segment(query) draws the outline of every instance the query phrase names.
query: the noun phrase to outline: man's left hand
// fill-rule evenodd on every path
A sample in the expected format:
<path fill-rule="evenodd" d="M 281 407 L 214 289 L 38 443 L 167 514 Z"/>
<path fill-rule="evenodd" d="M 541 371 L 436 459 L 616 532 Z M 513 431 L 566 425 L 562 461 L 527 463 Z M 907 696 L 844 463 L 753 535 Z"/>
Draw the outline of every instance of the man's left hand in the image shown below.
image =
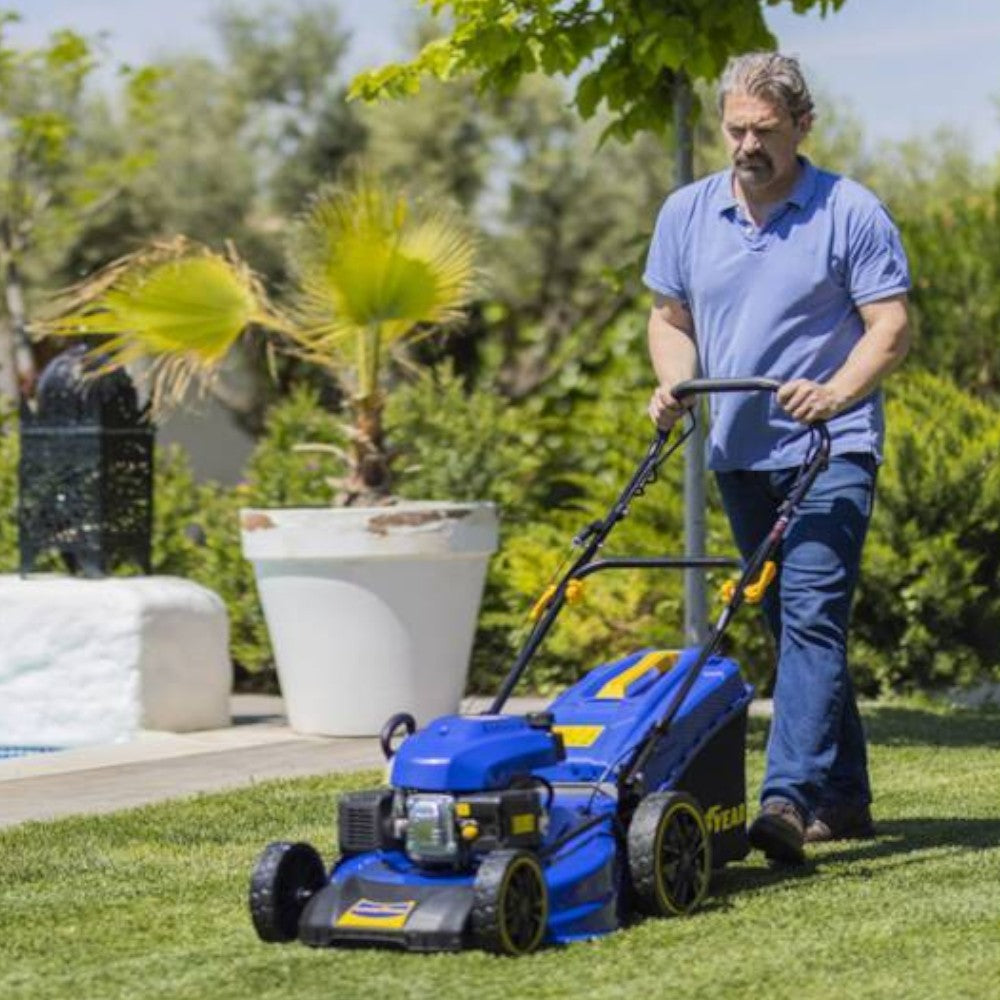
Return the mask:
<path fill-rule="evenodd" d="M 828 420 L 843 409 L 843 402 L 839 395 L 826 384 L 804 379 L 796 379 L 785 383 L 778 390 L 776 396 L 778 402 L 795 420 L 807 424 L 820 420 Z"/>

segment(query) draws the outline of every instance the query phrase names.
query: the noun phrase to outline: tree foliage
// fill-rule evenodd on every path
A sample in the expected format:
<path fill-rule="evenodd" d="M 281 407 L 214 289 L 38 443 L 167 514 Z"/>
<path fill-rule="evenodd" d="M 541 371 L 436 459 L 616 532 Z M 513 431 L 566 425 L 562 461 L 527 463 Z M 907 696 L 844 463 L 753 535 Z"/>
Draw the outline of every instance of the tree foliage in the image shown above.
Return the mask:
<path fill-rule="evenodd" d="M 247 10 L 243 7 L 224 7 L 215 20 L 222 55 L 217 59 L 183 54 L 166 58 L 155 65 L 158 76 L 156 112 L 130 133 L 108 110 L 107 101 L 96 100 L 84 111 L 80 127 L 92 145 L 118 149 L 129 143 L 140 144 L 155 166 L 121 185 L 110 214 L 81 234 L 70 252 L 72 268 L 63 276 L 69 280 L 134 250 L 138 243 L 179 232 L 221 250 L 226 239 L 239 244 L 262 274 L 279 281 L 284 277 L 282 237 L 289 215 L 301 209 L 308 193 L 324 181 L 334 181 L 343 164 L 365 146 L 365 130 L 354 110 L 346 104 L 340 66 L 347 43 L 334 3 L 311 3 L 283 11 L 273 5 Z"/>
<path fill-rule="evenodd" d="M 1000 182 L 991 189 L 969 186 L 952 193 L 945 199 L 927 203 L 922 211 L 905 213 L 900 223 L 914 274 L 912 301 L 917 336 L 913 359 L 933 371 L 950 375 L 966 390 L 997 399 L 1000 395 L 1000 306 Z"/>
<path fill-rule="evenodd" d="M 137 175 L 149 161 L 149 153 L 130 141 L 115 149 L 95 149 L 88 144 L 81 125 L 85 103 L 85 84 L 99 62 L 89 41 L 69 30 L 56 31 L 43 47 L 22 49 L 8 45 L 4 29 L 18 16 L 0 11 L 0 255 L 4 306 L 0 337 L 0 396 L 12 397 L 17 391 L 12 377 L 15 370 L 26 384 L 33 378 L 34 362 L 25 337 L 29 306 L 26 291 L 32 283 L 46 278 L 87 220 L 96 217 L 116 195 L 125 179 Z M 149 112 L 158 74 L 148 70 L 125 72 L 124 115 L 128 128 L 141 122 Z"/>
<path fill-rule="evenodd" d="M 223 50 L 222 68 L 234 100 L 243 110 L 240 136 L 253 156 L 262 186 L 266 189 L 268 206 L 272 211 L 296 212 L 320 181 L 332 182 L 341 166 L 365 145 L 366 129 L 345 99 L 346 87 L 339 71 L 349 43 L 336 3 L 314 1 L 293 6 L 272 3 L 251 6 L 231 4 L 220 11 L 215 20 Z"/>
<path fill-rule="evenodd" d="M 591 118 L 603 103 L 612 116 L 604 133 L 627 140 L 642 131 L 664 133 L 668 128 L 675 84 L 681 76 L 693 81 L 715 79 L 733 52 L 774 48 L 775 40 L 765 24 L 760 0 L 564 0 L 416 0 L 434 14 L 448 13 L 452 24 L 450 35 L 429 41 L 412 60 L 360 74 L 351 87 L 352 96 L 368 99 L 410 95 L 418 91 L 425 75 L 447 80 L 465 73 L 475 74 L 483 90 L 509 94 L 523 77 L 536 73 L 574 78 L 574 107 L 584 119 Z M 817 7 L 823 14 L 840 7 L 845 0 L 789 0 L 798 13 Z"/>

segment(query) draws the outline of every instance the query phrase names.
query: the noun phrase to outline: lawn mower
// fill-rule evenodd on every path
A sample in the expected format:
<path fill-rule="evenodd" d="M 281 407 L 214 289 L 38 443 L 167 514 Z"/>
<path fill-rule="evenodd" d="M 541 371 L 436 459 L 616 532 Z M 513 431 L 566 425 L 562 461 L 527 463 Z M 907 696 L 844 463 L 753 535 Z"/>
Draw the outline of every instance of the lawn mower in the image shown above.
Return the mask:
<path fill-rule="evenodd" d="M 776 572 L 775 558 L 788 522 L 829 457 L 830 438 L 824 424 L 812 425 L 811 448 L 769 534 L 724 591 L 724 607 L 702 648 L 644 649 L 594 668 L 542 711 L 524 715 L 503 714 L 504 705 L 566 602 L 574 599 L 587 576 L 606 570 L 734 566 L 731 558 L 598 557 L 607 537 L 695 426 L 692 412 L 670 446 L 668 432 L 657 432 L 638 468 L 603 520 L 592 522 L 573 540 L 580 554 L 533 608 L 534 626 L 490 707 L 483 715 L 438 717 L 417 732 L 413 717 L 402 713 L 387 720 L 380 740 L 389 764 L 389 787 L 343 794 L 338 803 L 339 857 L 328 871 L 316 850 L 306 843 L 274 842 L 265 849 L 252 873 L 249 902 L 254 927 L 263 941 L 299 940 L 309 946 L 388 945 L 416 951 L 453 951 L 472 946 L 511 956 L 528 954 L 544 942 L 564 943 L 606 934 L 622 926 L 635 911 L 654 915 L 689 914 L 704 900 L 713 870 L 745 857 L 749 850 L 746 831 L 745 742 L 747 711 L 753 692 L 733 660 L 719 654 L 721 638 L 742 603 L 759 601 Z M 680 401 L 708 392 L 776 391 L 780 384 L 770 379 L 697 379 L 672 390 Z"/>

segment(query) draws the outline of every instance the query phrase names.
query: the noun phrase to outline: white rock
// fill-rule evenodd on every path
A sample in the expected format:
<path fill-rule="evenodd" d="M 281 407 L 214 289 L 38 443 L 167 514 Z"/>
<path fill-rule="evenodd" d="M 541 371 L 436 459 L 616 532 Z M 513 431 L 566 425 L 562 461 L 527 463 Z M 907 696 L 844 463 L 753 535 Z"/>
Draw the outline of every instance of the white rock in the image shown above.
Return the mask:
<path fill-rule="evenodd" d="M 172 577 L 136 577 L 93 580 L 51 576 L 0 576 L 0 744 L 70 746 L 129 740 L 140 728 L 182 732 L 228 726 L 231 670 L 228 648 L 228 618 L 224 604 L 215 593 L 191 581 Z"/>

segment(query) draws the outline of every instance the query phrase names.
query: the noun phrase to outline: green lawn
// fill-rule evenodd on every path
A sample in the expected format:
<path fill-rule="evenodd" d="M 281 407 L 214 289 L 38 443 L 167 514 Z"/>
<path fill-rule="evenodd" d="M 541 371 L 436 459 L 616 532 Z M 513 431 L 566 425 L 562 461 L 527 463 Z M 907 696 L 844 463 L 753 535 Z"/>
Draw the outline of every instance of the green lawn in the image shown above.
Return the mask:
<path fill-rule="evenodd" d="M 39 998 L 321 998 L 325 1000 L 552 997 L 583 998 L 832 998 L 1000 998 L 1000 713 L 944 715 L 921 707 L 881 707 L 867 712 L 880 837 L 876 841 L 827 846 L 800 872 L 774 871 L 756 859 L 725 871 L 702 911 L 685 920 L 649 920 L 599 941 L 543 951 L 524 960 L 499 959 L 479 953 L 421 956 L 369 950 L 317 952 L 300 946 L 263 945 L 252 932 L 245 904 L 247 877 L 261 847 L 272 839 L 308 839 L 328 855 L 333 838 L 334 792 L 378 781 L 372 774 L 281 782 L 103 817 L 27 825 L 0 833 L 0 999 Z M 763 727 L 752 726 L 749 772 L 754 788 L 762 767 Z"/>

